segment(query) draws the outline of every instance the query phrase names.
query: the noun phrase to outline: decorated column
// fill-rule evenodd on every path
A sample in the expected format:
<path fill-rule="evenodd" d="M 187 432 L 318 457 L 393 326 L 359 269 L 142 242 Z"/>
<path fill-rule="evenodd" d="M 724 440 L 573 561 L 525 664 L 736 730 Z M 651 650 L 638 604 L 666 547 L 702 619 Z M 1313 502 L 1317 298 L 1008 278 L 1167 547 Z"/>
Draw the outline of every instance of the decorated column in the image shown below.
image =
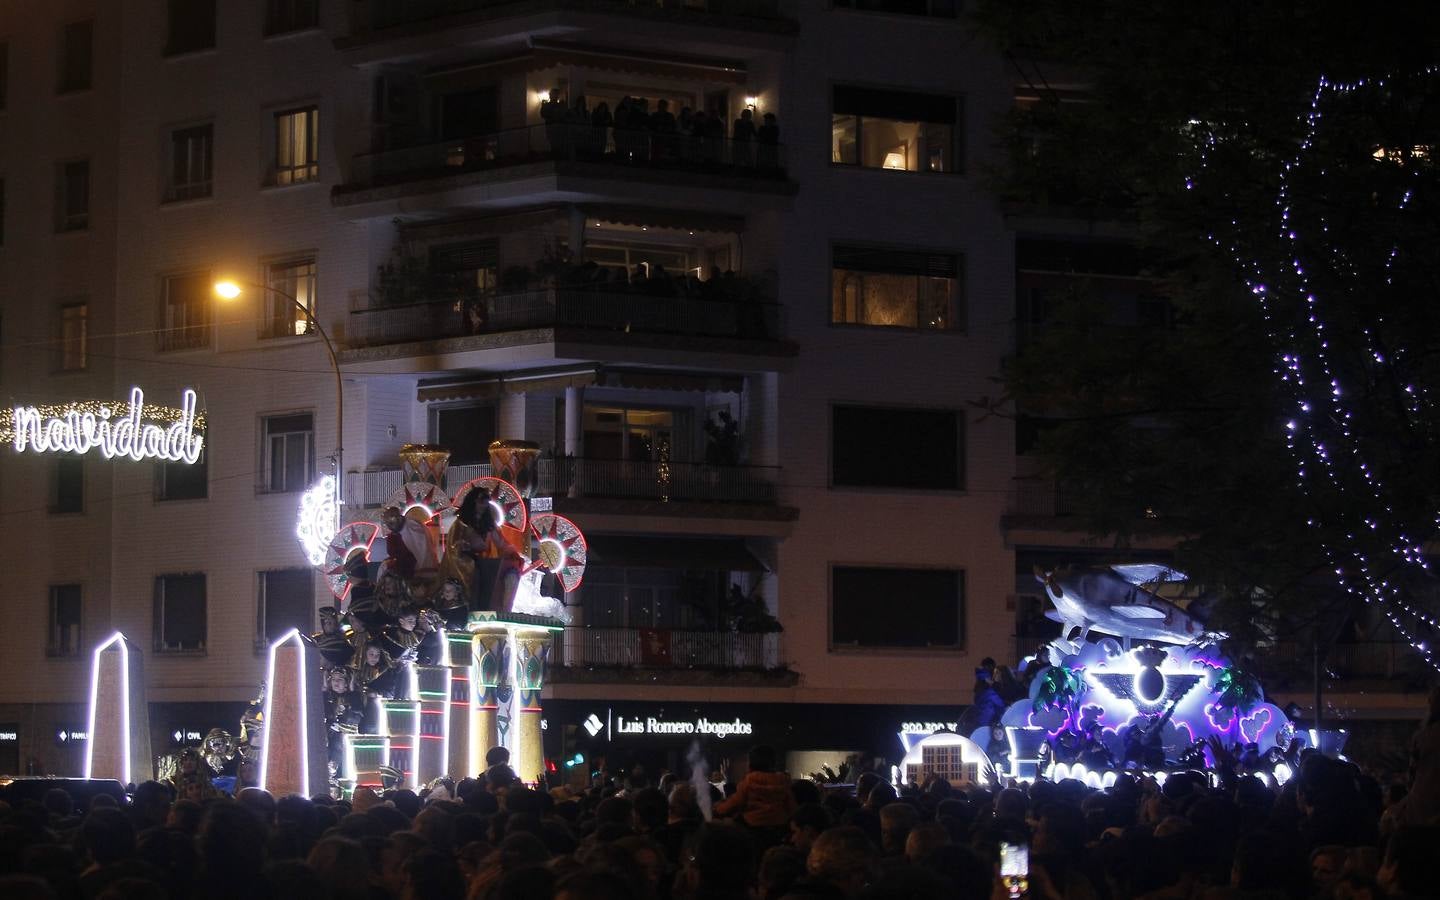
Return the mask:
<path fill-rule="evenodd" d="M 483 771 L 485 755 L 492 747 L 505 745 L 508 734 L 508 716 L 504 732 L 500 727 L 501 701 L 499 695 L 501 682 L 507 674 L 510 660 L 509 632 L 505 623 L 492 620 L 473 625 L 471 675 L 474 694 L 474 704 L 471 715 L 469 772 L 476 773 Z"/>
<path fill-rule="evenodd" d="M 266 673 L 266 697 L 263 717 L 265 729 L 260 765 L 260 786 L 277 797 L 292 794 L 311 796 L 329 793 L 328 746 L 324 719 L 325 703 L 321 674 L 324 670 L 323 660 L 314 642 L 293 629 L 270 645 Z"/>
<path fill-rule="evenodd" d="M 93 650 L 84 777 L 114 779 L 126 784 L 140 782 L 153 777 L 148 711 L 141 653 L 122 633 L 115 632 Z"/>
<path fill-rule="evenodd" d="M 511 766 L 525 782 L 543 779 L 544 767 L 541 696 L 552 639 L 552 628 L 515 625 L 514 630 L 516 649 L 516 679 L 518 698 Z"/>

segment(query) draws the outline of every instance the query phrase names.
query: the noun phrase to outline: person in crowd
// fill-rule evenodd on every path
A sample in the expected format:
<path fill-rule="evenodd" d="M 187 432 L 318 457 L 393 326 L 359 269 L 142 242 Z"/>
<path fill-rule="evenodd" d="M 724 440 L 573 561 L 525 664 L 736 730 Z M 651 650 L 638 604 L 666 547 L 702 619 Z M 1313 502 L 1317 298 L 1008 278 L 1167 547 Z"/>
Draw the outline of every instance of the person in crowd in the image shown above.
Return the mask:
<path fill-rule="evenodd" d="M 752 108 L 746 107 L 734 122 L 731 135 L 733 151 L 733 163 L 738 166 L 753 166 L 755 161 L 754 150 L 754 144 L 756 137 L 756 127 L 754 121 L 754 112 Z"/>
<path fill-rule="evenodd" d="M 790 819 L 795 807 L 794 797 L 790 790 L 790 779 L 787 773 L 776 771 L 777 759 L 774 748 L 761 744 L 751 749 L 748 756 L 748 771 L 733 795 L 714 807 L 716 816 L 734 815 L 755 832 L 760 843 L 766 847 L 779 843 L 787 837 Z"/>

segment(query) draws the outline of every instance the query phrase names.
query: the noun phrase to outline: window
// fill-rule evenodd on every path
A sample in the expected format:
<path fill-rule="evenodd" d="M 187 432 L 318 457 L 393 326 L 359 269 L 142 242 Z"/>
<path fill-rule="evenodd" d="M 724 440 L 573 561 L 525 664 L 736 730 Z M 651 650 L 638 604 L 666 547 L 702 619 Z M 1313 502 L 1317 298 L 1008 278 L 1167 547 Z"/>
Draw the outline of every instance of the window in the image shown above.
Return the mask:
<path fill-rule="evenodd" d="M 90 171 L 88 160 L 74 160 L 59 164 L 57 174 L 57 230 L 62 232 L 88 229 L 89 213 Z"/>
<path fill-rule="evenodd" d="M 263 34 L 269 36 L 318 26 L 318 0 L 266 0 L 266 15 Z"/>
<path fill-rule="evenodd" d="M 272 289 L 266 292 L 267 311 L 262 337 L 298 336 L 310 333 L 309 316 L 314 316 L 316 295 L 316 263 L 313 257 L 271 263 L 267 268 L 267 285 Z"/>
<path fill-rule="evenodd" d="M 953 254 L 837 245 L 833 250 L 831 323 L 944 330 L 964 330 L 965 321 L 961 290 L 960 258 Z"/>
<path fill-rule="evenodd" d="M 207 638 L 206 577 L 203 573 L 189 573 L 156 576 L 153 620 L 155 653 L 202 652 L 206 649 Z"/>
<path fill-rule="evenodd" d="M 965 616 L 964 571 L 948 569 L 915 569 L 837 565 L 831 568 L 831 627 L 830 644 L 831 648 L 962 649 L 964 642 Z"/>
<path fill-rule="evenodd" d="M 209 345 L 209 316 L 212 286 L 209 271 L 167 276 L 163 282 L 160 330 L 157 336 L 159 350 L 164 351 L 202 348 Z"/>
<path fill-rule="evenodd" d="M 585 404 L 582 416 L 583 438 L 586 459 L 595 460 L 626 460 L 634 462 L 649 462 L 692 461 L 695 443 L 691 440 L 693 415 L 690 409 L 657 409 L 613 407 Z"/>
<path fill-rule="evenodd" d="M 59 368 L 64 371 L 84 370 L 87 365 L 88 335 L 88 304 L 79 303 L 62 306 L 60 313 L 60 329 Z"/>
<path fill-rule="evenodd" d="M 832 485 L 838 487 L 866 487 L 945 490 L 961 490 L 964 486 L 964 418 L 960 411 L 892 407 L 836 406 L 832 407 Z M 886 439 L 877 441 L 875 435 L 883 435 Z"/>
<path fill-rule="evenodd" d="M 61 456 L 53 458 L 50 512 L 56 514 L 84 512 L 84 458 L 73 456 Z"/>
<path fill-rule="evenodd" d="M 77 584 L 52 585 L 49 590 L 48 615 L 48 634 L 46 652 L 48 656 L 79 656 L 81 640 L 82 596 L 81 585 Z"/>
<path fill-rule="evenodd" d="M 314 626 L 314 592 L 311 569 L 306 568 L 260 571 L 257 610 L 256 650 L 265 648 L 293 628 L 309 636 Z"/>
<path fill-rule="evenodd" d="M 481 405 L 451 406 L 432 407 L 430 411 L 432 442 L 451 449 L 450 465 L 484 464 L 489 462 L 488 446 L 498 437 L 495 405 Z"/>
<path fill-rule="evenodd" d="M 429 248 L 429 269 L 435 273 L 454 277 L 459 288 L 467 295 L 487 296 L 495 292 L 498 282 L 498 240 L 485 240 Z"/>
<path fill-rule="evenodd" d="M 832 124 L 832 163 L 890 170 L 936 172 L 959 172 L 958 145 L 961 100 L 953 95 L 927 94 L 837 85 L 834 89 Z"/>
<path fill-rule="evenodd" d="M 8 92 L 8 42 L 0 42 L 0 112 L 6 108 Z"/>
<path fill-rule="evenodd" d="M 62 93 L 89 89 L 92 85 L 93 55 L 93 20 L 66 24 L 62 31 L 59 56 L 58 90 Z"/>
<path fill-rule="evenodd" d="M 203 449 L 199 459 L 194 465 L 181 462 L 163 462 L 155 464 L 155 496 L 158 501 L 204 499 L 208 497 L 208 447 Z"/>
<path fill-rule="evenodd" d="M 209 49 L 215 47 L 216 33 L 216 0 L 167 0 L 168 10 L 168 30 L 164 53 L 169 56 Z"/>
<path fill-rule="evenodd" d="M 956 18 L 960 5 L 960 0 L 832 0 L 833 7 L 863 11 L 902 15 L 912 15 L 942 18 Z"/>
<path fill-rule="evenodd" d="M 596 627 L 652 628 L 693 630 L 715 630 L 721 623 L 720 609 L 731 579 L 731 572 L 688 570 L 680 568 L 596 566 L 587 571 L 580 598 L 586 625 Z"/>
<path fill-rule="evenodd" d="M 304 490 L 310 486 L 314 475 L 313 416 L 309 413 L 265 417 L 262 420 L 262 445 L 265 492 L 292 492 Z"/>
<path fill-rule="evenodd" d="M 5 234 L 5 182 L 3 178 L 0 178 L 0 246 L 4 246 Z"/>
<path fill-rule="evenodd" d="M 275 152 L 270 183 L 276 185 L 286 185 L 313 181 L 318 178 L 318 108 L 313 106 L 279 112 L 274 115 L 275 139 Z"/>
<path fill-rule="evenodd" d="M 211 197 L 213 186 L 213 124 L 207 124 L 177 129 L 170 133 L 169 144 L 169 165 L 165 196 L 166 202 Z"/>

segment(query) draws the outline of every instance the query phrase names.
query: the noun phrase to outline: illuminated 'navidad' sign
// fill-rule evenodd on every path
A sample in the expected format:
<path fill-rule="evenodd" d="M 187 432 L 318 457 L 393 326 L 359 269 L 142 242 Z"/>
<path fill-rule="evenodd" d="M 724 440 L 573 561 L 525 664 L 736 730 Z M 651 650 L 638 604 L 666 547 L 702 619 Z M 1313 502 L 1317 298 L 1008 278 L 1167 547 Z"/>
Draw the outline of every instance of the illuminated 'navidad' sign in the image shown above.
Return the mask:
<path fill-rule="evenodd" d="M 128 458 L 138 462 L 147 459 L 192 464 L 199 460 L 204 444 L 203 417 L 196 415 L 197 397 L 192 389 L 183 390 L 181 409 L 145 405 L 143 391 L 138 387 L 132 387 L 127 408 L 114 403 L 90 401 L 50 407 L 18 406 L 12 409 L 9 425 L 10 438 L 14 451 L 87 453 L 96 449 L 107 459 Z"/>

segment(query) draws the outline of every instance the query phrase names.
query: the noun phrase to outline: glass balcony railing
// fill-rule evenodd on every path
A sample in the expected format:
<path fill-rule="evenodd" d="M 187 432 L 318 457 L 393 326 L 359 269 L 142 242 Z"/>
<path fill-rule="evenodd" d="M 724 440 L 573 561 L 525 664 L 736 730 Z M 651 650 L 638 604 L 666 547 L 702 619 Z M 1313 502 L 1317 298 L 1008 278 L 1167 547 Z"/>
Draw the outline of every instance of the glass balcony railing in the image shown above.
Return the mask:
<path fill-rule="evenodd" d="M 558 160 L 618 166 L 632 169 L 675 171 L 777 181 L 785 178 L 785 145 L 773 143 L 577 124 L 563 123 L 528 126 L 462 138 L 355 156 L 349 182 L 340 189 L 341 193 L 468 172 L 517 166 L 534 162 Z"/>
<path fill-rule="evenodd" d="M 725 466 L 700 463 L 636 460 L 544 458 L 538 461 L 538 496 L 655 501 L 771 505 L 778 501 L 779 467 L 756 466 Z M 347 506 L 373 509 L 384 503 L 403 482 L 400 468 L 363 471 L 349 476 Z M 489 464 L 449 466 L 444 485 L 451 493 L 473 478 L 491 474 Z"/>
<path fill-rule="evenodd" d="M 532 10 L 569 9 L 585 12 L 616 12 L 653 17 L 703 21 L 708 17 L 725 17 L 766 21 L 781 20 L 778 0 L 507 0 L 506 0 L 368 0 L 361 5 L 355 28 L 360 32 L 380 30 L 438 19 L 449 16 L 488 11 L 521 14 Z"/>
<path fill-rule="evenodd" d="M 556 642 L 558 653 L 554 665 L 567 668 L 618 668 L 740 670 L 782 671 L 788 668 L 784 659 L 780 632 L 745 632 L 596 627 L 580 625 L 566 627 L 562 639 Z"/>
<path fill-rule="evenodd" d="M 359 348 L 545 328 L 573 328 L 615 332 L 619 334 L 640 333 L 754 340 L 779 340 L 783 331 L 779 304 L 747 300 L 726 300 L 604 291 L 581 288 L 547 288 L 538 290 L 361 309 L 350 313 L 345 339 L 347 347 Z"/>

